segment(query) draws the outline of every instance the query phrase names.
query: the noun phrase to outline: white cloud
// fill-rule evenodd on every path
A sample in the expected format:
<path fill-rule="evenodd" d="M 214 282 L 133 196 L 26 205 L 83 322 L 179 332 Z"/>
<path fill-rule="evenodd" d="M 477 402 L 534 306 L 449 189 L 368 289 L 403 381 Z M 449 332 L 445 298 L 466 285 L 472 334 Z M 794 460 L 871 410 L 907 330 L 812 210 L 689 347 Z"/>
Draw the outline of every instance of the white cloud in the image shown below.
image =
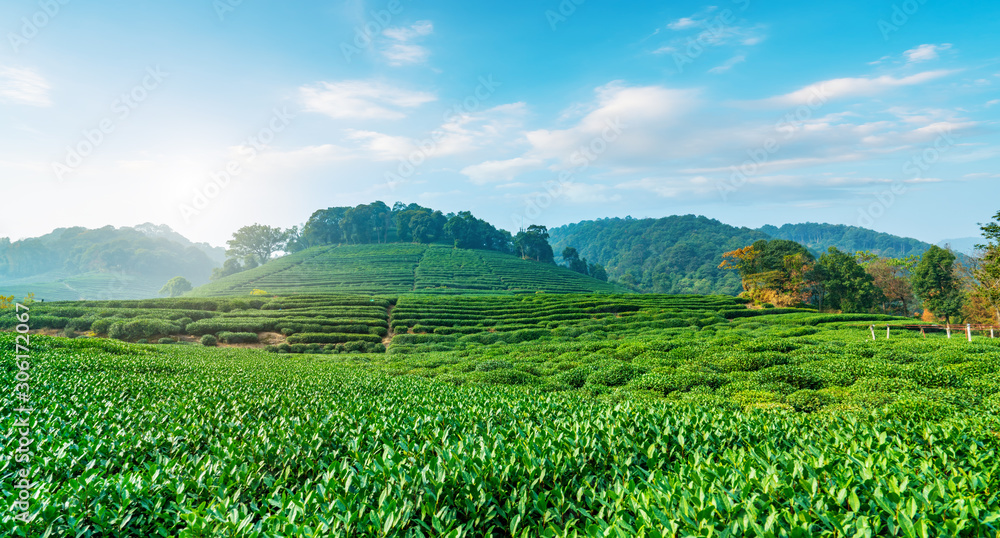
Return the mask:
<path fill-rule="evenodd" d="M 407 116 L 401 109 L 412 109 L 437 99 L 433 94 L 402 89 L 380 82 L 357 80 L 336 82 L 321 82 L 299 88 L 300 97 L 306 110 L 323 114 L 336 119 L 354 118 L 359 119 L 401 119 Z"/>
<path fill-rule="evenodd" d="M 433 25 L 431 21 L 422 20 L 408 27 L 399 27 L 387 28 L 382 34 L 394 42 L 382 50 L 382 55 L 390 61 L 390 65 L 398 66 L 408 64 L 415 64 L 425 62 L 430 54 L 429 49 L 411 42 L 433 33 Z"/>
<path fill-rule="evenodd" d="M 540 129 L 526 133 L 527 140 L 533 147 L 531 156 L 558 160 L 566 164 L 573 164 L 580 156 L 580 148 L 589 148 L 593 144 L 608 147 L 599 157 L 658 152 L 661 156 L 664 149 L 663 131 L 676 128 L 681 117 L 697 103 L 697 91 L 670 89 L 660 86 L 630 87 L 614 82 L 596 89 L 597 98 L 592 110 L 570 128 L 557 130 Z M 617 142 L 619 135 L 623 141 Z"/>
<path fill-rule="evenodd" d="M 423 63 L 429 56 L 429 51 L 424 47 L 418 45 L 400 44 L 393 44 L 387 48 L 382 52 L 383 56 L 389 60 L 391 65 L 398 66 L 397 65 Z"/>
<path fill-rule="evenodd" d="M 951 48 L 951 44 L 946 43 L 941 45 L 927 44 L 923 44 L 913 49 L 909 49 L 903 53 L 906 58 L 908 63 L 914 63 L 932 60 L 939 58 L 939 52 Z"/>
<path fill-rule="evenodd" d="M 42 107 L 53 106 L 49 96 L 50 86 L 46 79 L 33 70 L 27 69 L 0 66 L 0 102 Z"/>
<path fill-rule="evenodd" d="M 994 99 L 989 101 L 984 105 L 987 107 L 991 107 L 1000 104 L 1000 99 Z"/>
<path fill-rule="evenodd" d="M 413 140 L 407 137 L 390 135 L 372 131 L 348 130 L 348 138 L 361 141 L 364 148 L 370 152 L 376 160 L 390 160 L 403 158 L 415 149 L 416 145 Z"/>
<path fill-rule="evenodd" d="M 736 65 L 745 61 L 746 57 L 745 55 L 737 55 L 727 60 L 722 64 L 709 70 L 710 73 L 716 74 L 723 73 L 729 70 Z"/>
<path fill-rule="evenodd" d="M 481 185 L 492 182 L 509 182 L 522 173 L 539 169 L 544 166 L 544 160 L 519 157 L 514 159 L 488 161 L 475 165 L 468 166 L 462 169 L 461 173 L 467 176 L 475 184 Z"/>
<path fill-rule="evenodd" d="M 692 17 L 684 17 L 672 22 L 667 24 L 667 28 L 674 30 L 681 30 L 694 27 L 700 26 L 702 23 L 696 20 Z"/>
<path fill-rule="evenodd" d="M 521 129 L 526 110 L 525 103 L 511 103 L 480 111 L 457 114 L 441 125 L 420 138 L 394 135 L 368 130 L 348 130 L 348 138 L 362 142 L 360 148 L 375 160 L 389 160 L 407 158 L 413 151 L 419 151 L 427 158 L 462 154 L 486 148 L 496 149 L 503 148 L 503 144 L 511 139 L 511 132 Z"/>
<path fill-rule="evenodd" d="M 403 42 L 411 40 L 415 38 L 429 35 L 433 33 L 433 25 L 431 21 L 424 20 L 418 21 L 414 24 L 408 27 L 395 27 L 384 30 L 383 35 L 397 41 Z"/>
<path fill-rule="evenodd" d="M 790 93 L 752 102 L 755 105 L 782 106 L 795 106 L 848 97 L 867 96 L 875 95 L 895 88 L 920 84 L 946 76 L 955 72 L 950 70 L 934 70 L 899 78 L 888 75 L 871 78 L 860 77 L 832 79 L 812 84 Z"/>

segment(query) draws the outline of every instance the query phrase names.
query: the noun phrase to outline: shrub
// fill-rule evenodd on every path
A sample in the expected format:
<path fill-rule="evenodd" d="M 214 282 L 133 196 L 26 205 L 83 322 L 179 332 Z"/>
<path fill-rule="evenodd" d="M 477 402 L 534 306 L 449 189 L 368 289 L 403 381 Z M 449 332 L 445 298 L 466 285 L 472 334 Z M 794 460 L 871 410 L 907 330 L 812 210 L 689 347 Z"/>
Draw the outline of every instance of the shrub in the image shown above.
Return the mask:
<path fill-rule="evenodd" d="M 514 366 L 510 361 L 495 359 L 490 359 L 477 363 L 475 367 L 475 371 L 491 371 L 501 369 L 513 368 Z"/>
<path fill-rule="evenodd" d="M 645 372 L 631 364 L 623 362 L 600 370 L 590 375 L 587 380 L 588 383 L 612 387 L 624 385 Z"/>
<path fill-rule="evenodd" d="M 796 411 L 803 412 L 815 412 L 830 404 L 837 403 L 837 399 L 828 394 L 814 390 L 804 389 L 795 392 L 786 397 L 786 403 L 792 406 Z"/>
<path fill-rule="evenodd" d="M 175 344 L 176 340 L 172 338 L 166 337 L 162 338 L 161 337 L 158 341 L 159 344 Z"/>
<path fill-rule="evenodd" d="M 954 410 L 952 406 L 946 403 L 931 400 L 921 396 L 911 395 L 907 395 L 902 397 L 889 405 L 886 411 L 886 417 L 891 419 L 904 420 L 927 420 L 934 421 L 943 419 L 953 414 Z"/>
<path fill-rule="evenodd" d="M 207 346 L 209 347 L 216 346 L 218 342 L 217 338 L 214 335 L 208 334 L 201 336 L 200 342 L 203 346 Z"/>
<path fill-rule="evenodd" d="M 299 333 L 289 336 L 287 340 L 289 344 L 331 344 L 353 342 L 364 342 L 381 343 L 381 338 L 376 335 L 367 334 L 325 333 Z M 417 336 L 415 335 L 397 335 L 396 339 L 400 336 Z"/>
<path fill-rule="evenodd" d="M 833 377 L 831 373 L 824 370 L 796 365 L 779 365 L 755 372 L 754 379 L 759 383 L 786 383 L 801 389 L 819 389 L 824 387 Z"/>
<path fill-rule="evenodd" d="M 477 382 L 493 384 L 514 385 L 526 385 L 538 383 L 539 379 L 535 376 L 529 373 L 515 369 L 499 369 L 495 370 L 482 372 L 474 372 L 469 375 L 469 379 Z"/>
<path fill-rule="evenodd" d="M 220 340 L 228 344 L 251 343 L 259 343 L 259 338 L 256 333 L 246 332 L 224 332 L 217 333 Z"/>
<path fill-rule="evenodd" d="M 138 319 L 129 321 L 118 321 L 113 323 L 108 329 L 108 335 L 110 338 L 127 341 L 133 341 L 139 339 L 147 339 L 151 336 L 159 334 L 174 334 L 179 332 L 179 326 L 163 320 Z"/>
<path fill-rule="evenodd" d="M 579 388 L 585 385 L 590 375 L 594 372 L 593 368 L 586 366 L 580 366 L 561 373 L 555 376 L 555 380 L 558 382 L 573 388 Z"/>

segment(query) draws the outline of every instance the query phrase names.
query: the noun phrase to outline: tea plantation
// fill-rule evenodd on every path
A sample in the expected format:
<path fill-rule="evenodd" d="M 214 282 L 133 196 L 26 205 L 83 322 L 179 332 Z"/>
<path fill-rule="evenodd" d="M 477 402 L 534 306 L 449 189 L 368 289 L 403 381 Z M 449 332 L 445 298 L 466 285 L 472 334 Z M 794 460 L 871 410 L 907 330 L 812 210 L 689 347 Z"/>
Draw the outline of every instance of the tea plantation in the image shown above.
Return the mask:
<path fill-rule="evenodd" d="M 115 335 L 121 340 L 180 341 L 198 336 L 281 335 L 286 341 L 256 348 L 139 344 L 103 338 L 31 336 L 34 453 L 30 463 L 34 520 L 28 528 L 13 525 L 14 477 L 23 464 L 1 459 L 4 536 L 446 536 L 995 536 L 1000 526 L 1000 341 L 978 334 L 973 341 L 897 329 L 887 341 L 884 326 L 913 323 L 906 319 L 774 309 L 752 310 L 733 297 L 595 294 L 472 296 L 399 295 L 312 295 L 34 304 L 31 327 Z M 12 387 L 18 366 L 5 351 L 2 370 Z M 14 454 L 18 439 L 5 432 L 4 454 Z M 0 348 L 14 350 L 14 335 L 0 332 Z M 9 389 L 0 397 L 6 411 L 18 405 Z M 12 312 L 0 313 L 0 328 L 13 327 Z M 442 275 L 418 272 L 417 279 L 430 283 Z M 873 341 L 868 326 L 883 328 Z"/>
<path fill-rule="evenodd" d="M 463 294 L 486 293 L 490 294 L 547 292 L 556 293 L 612 293 L 626 291 L 620 287 L 550 264 L 540 263 L 493 251 L 460 249 L 438 244 L 427 245 L 394 243 L 313 247 L 298 253 L 273 260 L 262 266 L 220 279 L 190 292 L 188 296 L 203 297 L 246 295 L 257 289 L 276 294 L 306 293 L 311 294 L 349 294 L 394 295 L 406 293 L 439 294 Z"/>

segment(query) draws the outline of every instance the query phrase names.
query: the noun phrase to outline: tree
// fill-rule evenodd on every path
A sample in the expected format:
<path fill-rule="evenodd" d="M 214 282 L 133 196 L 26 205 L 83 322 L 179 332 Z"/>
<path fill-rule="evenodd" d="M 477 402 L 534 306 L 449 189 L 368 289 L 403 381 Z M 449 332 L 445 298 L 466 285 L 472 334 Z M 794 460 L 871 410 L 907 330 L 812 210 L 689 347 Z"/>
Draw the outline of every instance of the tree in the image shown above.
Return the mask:
<path fill-rule="evenodd" d="M 907 316 L 911 314 L 910 308 L 916 301 L 910 280 L 911 273 L 919 260 L 919 256 L 908 256 L 904 258 L 895 258 L 879 256 L 868 251 L 855 253 L 858 263 L 873 277 L 875 285 L 882 293 L 881 309 L 884 314 L 897 314 Z"/>
<path fill-rule="evenodd" d="M 606 271 L 602 265 L 598 264 L 589 264 L 588 269 L 590 276 L 598 280 L 606 282 L 608 281 L 608 276 Z"/>
<path fill-rule="evenodd" d="M 566 247 L 561 254 L 569 269 L 585 275 L 589 274 L 589 267 L 586 259 L 581 259 L 576 249 L 572 247 Z"/>
<path fill-rule="evenodd" d="M 935 245 L 926 251 L 913 271 L 912 283 L 915 293 L 923 302 L 925 307 L 939 317 L 944 317 L 947 323 L 955 316 L 961 312 L 963 302 L 959 283 L 955 273 L 956 256 L 951 252 Z"/>
<path fill-rule="evenodd" d="M 169 295 L 169 297 L 178 297 L 193 289 L 192 283 L 185 278 L 180 276 L 176 276 L 168 281 L 159 292 L 162 295 Z"/>
<path fill-rule="evenodd" d="M 817 265 L 822 266 L 824 301 L 829 308 L 846 312 L 862 313 L 870 311 L 882 297 L 880 290 L 875 286 L 874 279 L 857 261 L 855 257 L 841 251 L 835 247 L 830 247 L 827 252 L 821 256 Z"/>
<path fill-rule="evenodd" d="M 744 291 L 743 295 L 758 303 L 770 303 L 782 306 L 791 306 L 805 301 L 810 294 L 810 280 L 815 262 L 815 257 L 801 245 L 792 241 L 784 240 L 757 240 L 752 245 L 724 253 L 719 268 L 737 270 L 740 275 Z"/>
<path fill-rule="evenodd" d="M 310 217 L 303 228 L 301 241 L 308 246 L 328 245 L 340 243 L 346 241 L 345 232 L 341 224 L 344 215 L 349 208 L 343 207 L 333 207 L 315 211 Z"/>
<path fill-rule="evenodd" d="M 985 224 L 980 223 L 983 237 L 987 240 L 985 244 L 975 245 L 978 251 L 976 255 L 970 258 L 966 272 L 972 288 L 970 295 L 970 303 L 974 306 L 978 306 L 980 310 L 989 310 L 991 321 L 1000 322 L 1000 212 L 994 216 L 992 222 Z"/>
<path fill-rule="evenodd" d="M 238 259 L 234 258 L 227 258 L 221 268 L 213 268 L 210 280 L 217 280 L 224 277 L 241 272 L 246 269 L 240 263 Z"/>
<path fill-rule="evenodd" d="M 253 260 L 256 265 L 262 265 L 268 262 L 272 254 L 283 249 L 288 239 L 288 232 L 283 231 L 279 228 L 258 224 L 244 226 L 234 233 L 232 240 L 227 241 L 228 246 L 227 255 L 239 257 L 247 261 Z"/>
<path fill-rule="evenodd" d="M 549 235 L 545 226 L 535 225 L 530 225 L 527 230 L 520 231 L 515 238 L 515 245 L 520 254 L 523 259 L 533 259 L 540 262 L 549 263 L 554 263 L 554 254 L 551 247 L 548 242 Z"/>

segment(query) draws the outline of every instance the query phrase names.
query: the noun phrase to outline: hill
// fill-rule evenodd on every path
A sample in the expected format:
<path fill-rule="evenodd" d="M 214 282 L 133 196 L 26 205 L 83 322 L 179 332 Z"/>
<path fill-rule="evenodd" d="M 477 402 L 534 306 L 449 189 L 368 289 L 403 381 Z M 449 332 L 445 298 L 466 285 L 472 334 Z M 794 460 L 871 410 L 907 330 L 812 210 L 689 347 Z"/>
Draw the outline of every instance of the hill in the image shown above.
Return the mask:
<path fill-rule="evenodd" d="M 208 282 L 213 268 L 220 265 L 226 250 L 201 243 L 193 243 L 166 226 L 147 223 L 134 227 L 88 229 L 83 227 L 61 228 L 40 237 L 12 241 L 8 238 L 0 238 L 0 295 L 24 296 L 33 292 L 37 299 L 58 300 L 144 298 L 155 297 L 165 282 L 174 276 L 183 276 L 196 285 Z"/>
<path fill-rule="evenodd" d="M 739 277 L 733 272 L 718 269 L 722 254 L 769 237 L 762 232 L 746 228 L 738 228 L 701 216 L 688 215 L 651 219 L 613 218 L 582 222 L 549 229 L 550 240 L 557 257 L 565 247 L 573 247 L 590 262 L 602 264 L 611 279 L 642 292 L 683 294 L 738 294 L 742 289 Z"/>
<path fill-rule="evenodd" d="M 956 252 L 967 256 L 971 256 L 975 254 L 977 250 L 976 245 L 987 243 L 987 241 L 981 236 L 977 237 L 971 237 L 948 239 L 938 242 L 937 245 L 944 248 L 949 248 Z"/>
<path fill-rule="evenodd" d="M 810 223 L 786 224 L 779 228 L 771 225 L 762 227 L 758 230 L 773 238 L 790 240 L 800 243 L 817 255 L 824 253 L 832 246 L 846 252 L 869 251 L 882 256 L 897 258 L 923 254 L 932 245 L 915 239 L 892 235 L 854 226 Z"/>
<path fill-rule="evenodd" d="M 617 286 L 551 264 L 524 260 L 512 255 L 486 250 L 460 249 L 438 244 L 389 243 L 314 247 L 269 262 L 262 266 L 225 277 L 189 292 L 188 296 L 198 297 L 248 295 L 257 288 L 269 294 L 317 294 L 322 293 L 388 295 L 409 293 L 432 294 L 491 294 L 547 292 L 556 293 L 611 293 L 622 290 Z"/>
<path fill-rule="evenodd" d="M 738 294 L 743 288 L 735 272 L 717 269 L 723 253 L 748 245 L 759 239 L 787 239 L 801 243 L 818 256 L 832 246 L 851 253 L 865 249 L 884 256 L 899 257 L 921 254 L 932 245 L 910 238 L 905 238 L 852 226 L 810 223 L 763 227 L 757 230 L 729 225 L 702 216 L 686 215 L 654 219 L 612 218 L 580 222 L 550 229 L 549 233 L 553 248 L 557 255 L 566 247 L 573 247 L 590 262 L 602 264 L 611 279 L 639 292 L 683 294 Z"/>

